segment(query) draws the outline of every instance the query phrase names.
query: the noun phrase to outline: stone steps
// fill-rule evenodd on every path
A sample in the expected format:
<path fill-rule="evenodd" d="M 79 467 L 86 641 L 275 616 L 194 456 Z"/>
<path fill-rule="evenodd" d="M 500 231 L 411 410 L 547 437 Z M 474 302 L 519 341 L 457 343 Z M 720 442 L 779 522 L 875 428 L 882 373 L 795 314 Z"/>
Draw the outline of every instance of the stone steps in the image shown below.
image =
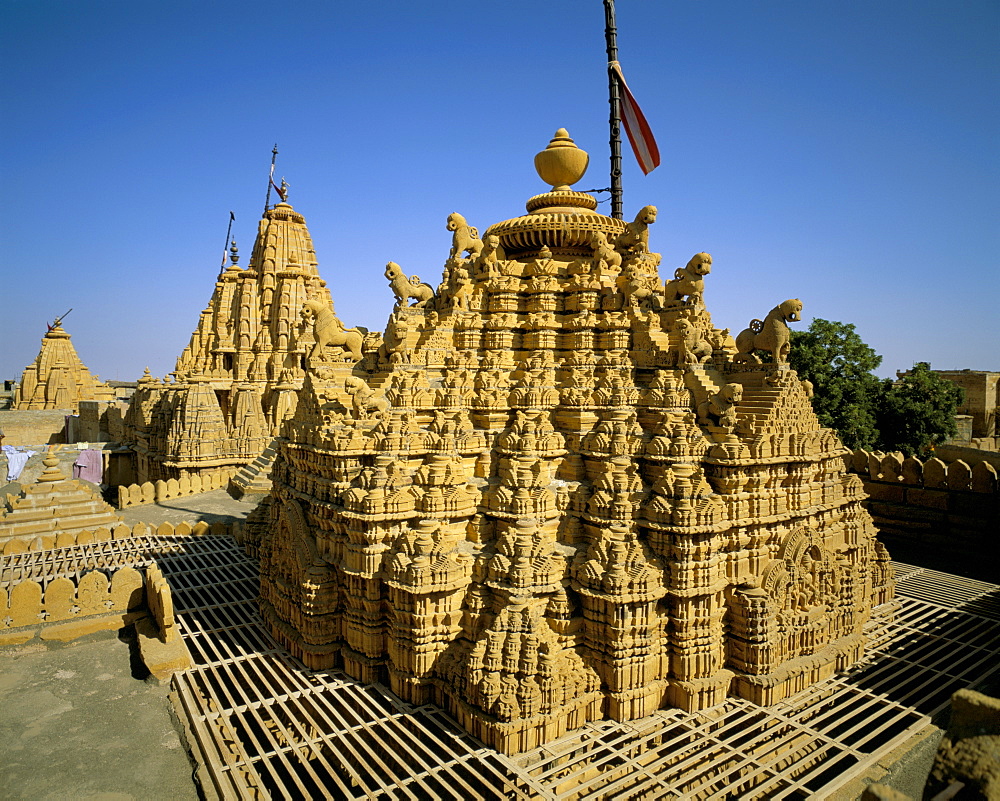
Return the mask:
<path fill-rule="evenodd" d="M 270 442 L 263 452 L 252 461 L 238 470 L 231 479 L 229 490 L 231 494 L 238 498 L 250 494 L 266 494 L 270 492 L 271 486 L 270 474 L 277 455 L 277 438 Z"/>

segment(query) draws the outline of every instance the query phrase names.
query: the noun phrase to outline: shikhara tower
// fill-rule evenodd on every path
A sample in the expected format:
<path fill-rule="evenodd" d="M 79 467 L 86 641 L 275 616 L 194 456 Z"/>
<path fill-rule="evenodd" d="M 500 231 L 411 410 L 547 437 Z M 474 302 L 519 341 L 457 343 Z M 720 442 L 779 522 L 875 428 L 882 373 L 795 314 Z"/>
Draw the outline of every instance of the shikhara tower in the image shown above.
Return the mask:
<path fill-rule="evenodd" d="M 177 360 L 173 383 L 164 383 L 147 376 L 142 379 L 125 418 L 126 441 L 135 452 L 138 483 L 220 471 L 230 475 L 257 459 L 260 471 L 240 476 L 248 483 L 265 483 L 270 460 L 259 458 L 294 409 L 304 374 L 304 357 L 314 345 L 313 328 L 302 312 L 307 300 L 326 306 L 332 305 L 329 291 L 318 273 L 316 256 L 305 219 L 284 201 L 263 214 L 248 267 L 242 266 L 234 243 L 230 263 L 218 278 L 209 304 L 202 313 L 188 346 Z"/>
<path fill-rule="evenodd" d="M 110 402 L 115 398 L 114 389 L 91 374 L 79 357 L 68 334 L 57 319 L 44 336 L 39 353 L 34 362 L 26 367 L 16 391 L 13 408 L 20 410 L 49 409 L 66 409 L 78 413 L 80 401 L 91 400 Z"/>
<path fill-rule="evenodd" d="M 561 130 L 535 163 L 551 190 L 528 200 L 526 215 L 492 225 L 481 238 L 458 213 L 448 219 L 454 242 L 438 290 L 409 278 L 392 262 L 385 271 L 398 301 L 381 339 L 367 341 L 360 361 L 323 339 L 310 357 L 296 412 L 284 428 L 267 514 L 250 527 L 261 561 L 261 613 L 275 635 L 312 668 L 340 667 L 357 679 L 385 682 L 406 701 L 440 704 L 473 734 L 506 753 L 526 750 L 596 718 L 635 719 L 667 705 L 694 711 L 718 704 L 729 694 L 771 704 L 858 660 L 865 646 L 864 623 L 892 611 L 892 569 L 862 503 L 861 481 L 845 469 L 846 450 L 831 430 L 820 428 L 802 384 L 787 365 L 788 321 L 797 319 L 802 303 L 786 300 L 734 340 L 713 325 L 703 300 L 711 257 L 699 253 L 664 286 L 648 238 L 657 210 L 646 206 L 631 224 L 598 214 L 593 196 L 572 190 L 588 159 Z M 761 348 L 775 357 L 765 365 L 754 354 Z"/>

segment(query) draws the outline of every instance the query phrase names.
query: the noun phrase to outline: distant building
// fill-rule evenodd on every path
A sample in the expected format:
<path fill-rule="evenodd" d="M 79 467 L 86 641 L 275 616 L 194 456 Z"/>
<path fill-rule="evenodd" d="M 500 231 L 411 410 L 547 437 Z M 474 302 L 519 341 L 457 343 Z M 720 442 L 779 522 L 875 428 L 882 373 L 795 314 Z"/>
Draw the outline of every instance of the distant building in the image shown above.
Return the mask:
<path fill-rule="evenodd" d="M 1000 373 L 996 372 L 967 370 L 935 370 L 934 373 L 964 389 L 964 399 L 957 411 L 957 415 L 971 417 L 971 431 L 967 425 L 968 436 L 961 438 L 975 447 L 992 450 L 997 448 L 997 437 L 996 412 L 1000 398 Z"/>

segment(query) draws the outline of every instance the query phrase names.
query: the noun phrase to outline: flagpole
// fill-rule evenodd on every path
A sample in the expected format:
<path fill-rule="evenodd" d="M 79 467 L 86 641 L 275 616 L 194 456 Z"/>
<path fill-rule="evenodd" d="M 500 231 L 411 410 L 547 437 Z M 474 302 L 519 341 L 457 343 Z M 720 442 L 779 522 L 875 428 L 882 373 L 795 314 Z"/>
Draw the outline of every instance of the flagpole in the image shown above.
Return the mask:
<path fill-rule="evenodd" d="M 220 269 L 220 275 L 224 271 L 226 263 L 227 253 L 232 225 L 235 218 L 234 213 L 230 210 L 230 215 L 229 224 L 227 230 L 226 241 L 225 239 L 222 261 Z"/>
<path fill-rule="evenodd" d="M 620 98 L 618 81 L 612 66 L 617 63 L 617 34 L 615 16 L 614 0 L 603 0 L 605 9 L 605 18 L 606 22 L 605 33 L 608 64 L 610 115 L 610 142 L 611 216 L 616 219 L 622 219 L 622 169 L 620 123 Z"/>
<path fill-rule="evenodd" d="M 264 214 L 268 211 L 270 204 L 270 199 L 271 189 L 273 182 L 273 176 L 276 158 L 278 153 L 277 144 L 275 143 L 272 153 L 272 158 L 271 162 L 268 182 L 266 199 L 264 209 Z"/>

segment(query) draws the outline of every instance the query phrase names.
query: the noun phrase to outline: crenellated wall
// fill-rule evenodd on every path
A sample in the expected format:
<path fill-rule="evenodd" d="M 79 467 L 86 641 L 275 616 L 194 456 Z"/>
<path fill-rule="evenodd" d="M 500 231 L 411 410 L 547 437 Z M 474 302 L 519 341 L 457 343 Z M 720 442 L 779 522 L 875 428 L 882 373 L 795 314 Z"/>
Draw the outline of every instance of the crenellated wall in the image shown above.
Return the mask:
<path fill-rule="evenodd" d="M 143 574 L 133 567 L 123 567 L 111 572 L 95 570 L 76 578 L 62 576 L 47 580 L 24 580 L 5 588 L 0 587 L 0 645 L 21 644 L 41 635 L 41 639 L 67 641 L 98 631 L 117 629 L 129 624 L 145 614 L 146 590 Z"/>
<path fill-rule="evenodd" d="M 192 523 L 182 522 L 175 525 L 165 522 L 154 528 L 144 523 L 137 523 L 131 527 L 123 523 L 112 528 L 102 527 L 91 531 L 48 533 L 32 537 L 14 537 L 4 542 L 0 548 L 0 553 L 7 555 L 60 548 L 147 536 L 174 537 L 212 535 L 219 536 L 233 533 L 233 529 L 230 525 L 220 522 L 209 524 L 203 521 Z"/>
<path fill-rule="evenodd" d="M 946 463 L 938 458 L 922 460 L 896 453 L 888 454 L 859 450 L 846 457 L 849 469 L 860 476 L 869 497 L 864 505 L 872 516 L 883 541 L 895 559 L 914 562 L 936 569 L 996 581 L 1000 572 L 995 557 L 1000 526 L 1000 494 L 997 469 L 986 460 L 972 466 L 961 460 Z"/>
<path fill-rule="evenodd" d="M 225 466 L 200 474 L 185 475 L 178 479 L 161 480 L 117 487 L 118 496 L 117 505 L 119 509 L 160 502 L 180 497 L 198 494 L 226 487 L 236 469 L 232 466 Z"/>

